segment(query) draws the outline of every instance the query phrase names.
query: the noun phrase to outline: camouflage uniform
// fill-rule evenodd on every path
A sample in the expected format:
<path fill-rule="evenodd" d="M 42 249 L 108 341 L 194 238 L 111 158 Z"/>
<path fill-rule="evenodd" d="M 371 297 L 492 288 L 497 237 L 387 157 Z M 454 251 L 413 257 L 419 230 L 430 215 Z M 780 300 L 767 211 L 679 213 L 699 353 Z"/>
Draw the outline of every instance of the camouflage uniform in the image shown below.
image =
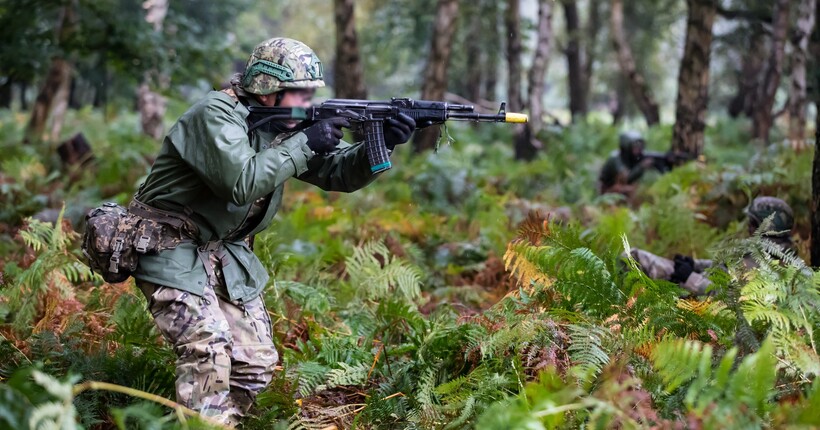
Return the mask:
<path fill-rule="evenodd" d="M 176 387 L 178 402 L 228 424 L 234 424 L 247 412 L 255 397 L 270 381 L 278 356 L 273 343 L 270 320 L 260 295 L 270 276 L 249 247 L 249 238 L 269 226 L 281 203 L 285 181 L 293 177 L 330 191 L 350 192 L 366 186 L 377 176 L 371 173 L 364 146 L 341 143 L 333 153 L 317 154 L 312 151 L 303 132 L 279 133 L 269 128 L 260 128 L 248 134 L 248 106 L 260 105 L 252 94 L 270 94 L 288 88 L 311 88 L 323 86 L 321 64 L 308 46 L 290 39 L 276 38 L 262 43 L 253 51 L 245 75 L 234 79 L 233 91 L 213 91 L 189 109 L 170 130 L 145 182 L 135 198 L 149 207 L 185 215 L 195 226 L 176 247 L 151 255 L 141 255 L 134 276 L 148 299 L 150 310 L 159 329 L 178 354 Z"/>
<path fill-rule="evenodd" d="M 749 207 L 746 212 L 749 222 L 750 234 L 762 227 L 761 235 L 767 240 L 777 245 L 782 249 L 795 251 L 790 237 L 794 221 L 792 210 L 783 200 L 777 198 L 764 196 L 756 198 Z M 676 266 L 674 261 L 633 247 L 631 254 L 641 268 L 650 278 L 671 281 L 674 277 Z M 703 273 L 709 268 L 713 266 L 712 260 L 694 259 L 693 270 L 685 281 L 680 282 L 680 286 L 694 295 L 705 295 L 711 282 Z M 750 268 L 757 266 L 752 258 L 747 256 L 745 260 L 745 265 Z M 768 224 L 763 223 L 768 219 Z"/>
<path fill-rule="evenodd" d="M 672 281 L 675 270 L 675 262 L 671 260 L 634 247 L 631 251 L 631 256 L 648 276 L 653 279 Z M 711 282 L 706 276 L 704 272 L 714 264 L 711 260 L 701 259 L 694 259 L 694 270 L 680 286 L 693 295 L 705 295 Z"/>

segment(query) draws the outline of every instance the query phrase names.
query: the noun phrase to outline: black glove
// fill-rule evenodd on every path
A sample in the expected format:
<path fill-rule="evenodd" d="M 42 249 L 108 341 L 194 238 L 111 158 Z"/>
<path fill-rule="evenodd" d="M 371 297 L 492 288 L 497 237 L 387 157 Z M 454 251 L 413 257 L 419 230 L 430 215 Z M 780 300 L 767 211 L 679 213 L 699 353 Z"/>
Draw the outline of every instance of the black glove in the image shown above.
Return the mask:
<path fill-rule="evenodd" d="M 406 143 L 412 134 L 416 127 L 416 123 L 413 118 L 403 113 L 399 113 L 398 118 L 391 118 L 385 121 L 384 128 L 384 132 L 385 144 L 388 149 L 393 150 L 396 145 Z"/>
<path fill-rule="evenodd" d="M 307 144 L 316 154 L 324 154 L 334 150 L 336 148 L 344 134 L 342 130 L 343 127 L 350 127 L 349 120 L 342 118 L 332 118 L 317 122 L 317 123 L 303 130 L 303 133 L 308 137 Z"/>
<path fill-rule="evenodd" d="M 674 271 L 669 280 L 676 283 L 685 283 L 693 271 L 694 271 L 695 263 L 692 257 L 676 254 L 674 258 Z"/>

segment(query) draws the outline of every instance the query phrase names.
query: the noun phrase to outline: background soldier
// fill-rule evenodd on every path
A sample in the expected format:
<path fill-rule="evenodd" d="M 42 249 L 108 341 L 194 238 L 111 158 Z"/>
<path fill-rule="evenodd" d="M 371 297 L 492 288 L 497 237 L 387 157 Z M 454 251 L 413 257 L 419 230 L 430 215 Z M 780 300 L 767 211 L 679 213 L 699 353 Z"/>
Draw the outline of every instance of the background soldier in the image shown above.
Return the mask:
<path fill-rule="evenodd" d="M 652 165 L 652 160 L 644 159 L 645 142 L 641 134 L 635 131 L 627 131 L 619 135 L 619 150 L 611 155 L 602 167 L 599 177 L 599 190 L 600 194 L 611 193 L 619 193 L 630 197 L 636 188 L 635 184 Z"/>
<path fill-rule="evenodd" d="M 294 177 L 329 191 L 351 192 L 367 185 L 374 179 L 362 144 L 352 145 L 339 141 L 349 121 L 338 118 L 322 121 L 297 132 L 295 121 L 272 123 L 248 134 L 248 106 L 309 107 L 316 88 L 324 86 L 322 64 L 312 50 L 301 42 L 285 38 L 273 38 L 258 45 L 250 56 L 244 74 L 233 77 L 231 90 L 213 91 L 189 109 L 175 124 L 163 142 L 162 149 L 129 209 L 136 215 L 163 222 L 163 234 L 178 238 L 176 246 L 154 255 L 142 255 L 134 277 L 148 300 L 156 325 L 178 355 L 176 390 L 179 403 L 232 426 L 249 410 L 259 392 L 269 384 L 278 355 L 273 343 L 271 322 L 260 294 L 270 277 L 250 248 L 250 237 L 269 226 L 281 203 L 285 181 Z M 385 122 L 385 139 L 389 149 L 408 140 L 415 127 L 413 119 L 406 117 Z"/>
<path fill-rule="evenodd" d="M 683 288 L 694 295 L 704 295 L 711 284 L 710 280 L 705 276 L 704 272 L 713 265 L 712 260 L 694 259 L 688 256 L 676 255 L 673 260 L 668 259 L 633 247 L 631 254 L 645 273 L 651 278 L 666 280 L 677 283 Z M 748 218 L 749 234 L 754 234 L 762 225 L 764 220 L 771 217 L 771 221 L 761 233 L 763 239 L 776 245 L 780 250 L 796 252 L 791 235 L 794 222 L 793 212 L 790 206 L 784 201 L 778 198 L 764 196 L 754 199 L 746 212 Z M 745 260 L 746 267 L 754 267 L 757 263 L 748 255 Z"/>
<path fill-rule="evenodd" d="M 619 150 L 611 155 L 603 166 L 599 175 L 599 193 L 619 193 L 631 198 L 635 190 L 638 182 L 648 169 L 654 169 L 661 173 L 666 173 L 681 162 L 689 159 L 689 157 L 679 154 L 645 151 L 645 141 L 642 135 L 635 131 L 627 131 L 619 135 Z"/>

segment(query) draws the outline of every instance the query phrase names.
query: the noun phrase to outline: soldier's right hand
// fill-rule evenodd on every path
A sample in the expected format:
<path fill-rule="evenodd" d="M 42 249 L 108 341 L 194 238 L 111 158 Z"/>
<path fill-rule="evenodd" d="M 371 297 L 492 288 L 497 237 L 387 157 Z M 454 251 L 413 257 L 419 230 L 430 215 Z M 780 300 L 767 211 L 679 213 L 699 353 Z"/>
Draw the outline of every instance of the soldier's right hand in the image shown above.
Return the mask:
<path fill-rule="evenodd" d="M 640 163 L 639 161 L 640 166 L 647 169 L 652 167 L 656 164 L 656 160 L 652 158 L 647 157 L 642 159 L 641 159 Z"/>
<path fill-rule="evenodd" d="M 307 144 L 316 154 L 324 154 L 333 151 L 339 143 L 344 134 L 341 128 L 350 128 L 350 123 L 347 119 L 341 118 L 333 118 L 320 121 L 302 131 L 308 137 Z"/>

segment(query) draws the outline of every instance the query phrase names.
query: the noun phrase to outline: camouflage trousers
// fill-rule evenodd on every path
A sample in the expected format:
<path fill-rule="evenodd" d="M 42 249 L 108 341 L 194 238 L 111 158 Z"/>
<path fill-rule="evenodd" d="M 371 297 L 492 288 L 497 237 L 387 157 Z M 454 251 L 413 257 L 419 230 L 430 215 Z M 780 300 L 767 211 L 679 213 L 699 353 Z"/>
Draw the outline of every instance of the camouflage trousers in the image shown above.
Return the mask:
<path fill-rule="evenodd" d="M 647 276 L 653 279 L 667 280 L 671 280 L 672 276 L 675 271 L 675 264 L 673 260 L 659 256 L 637 248 L 631 248 L 631 255 L 635 260 Z M 689 276 L 686 281 L 680 284 L 681 287 L 694 295 L 705 295 L 707 290 L 711 284 L 711 282 L 704 272 L 713 265 L 712 260 L 698 259 L 694 259 L 694 270 Z"/>
<path fill-rule="evenodd" d="M 278 354 L 273 344 L 271 322 L 261 296 L 251 301 L 237 304 L 217 296 L 214 288 L 224 288 L 221 282 L 214 286 L 210 281 L 201 297 L 173 288 L 142 281 L 136 282 L 148 300 L 149 309 L 157 326 L 165 339 L 173 346 L 178 358 L 176 365 L 176 392 L 177 402 L 227 425 L 234 426 L 248 412 L 258 394 L 270 383 L 274 367 L 278 360 Z"/>

